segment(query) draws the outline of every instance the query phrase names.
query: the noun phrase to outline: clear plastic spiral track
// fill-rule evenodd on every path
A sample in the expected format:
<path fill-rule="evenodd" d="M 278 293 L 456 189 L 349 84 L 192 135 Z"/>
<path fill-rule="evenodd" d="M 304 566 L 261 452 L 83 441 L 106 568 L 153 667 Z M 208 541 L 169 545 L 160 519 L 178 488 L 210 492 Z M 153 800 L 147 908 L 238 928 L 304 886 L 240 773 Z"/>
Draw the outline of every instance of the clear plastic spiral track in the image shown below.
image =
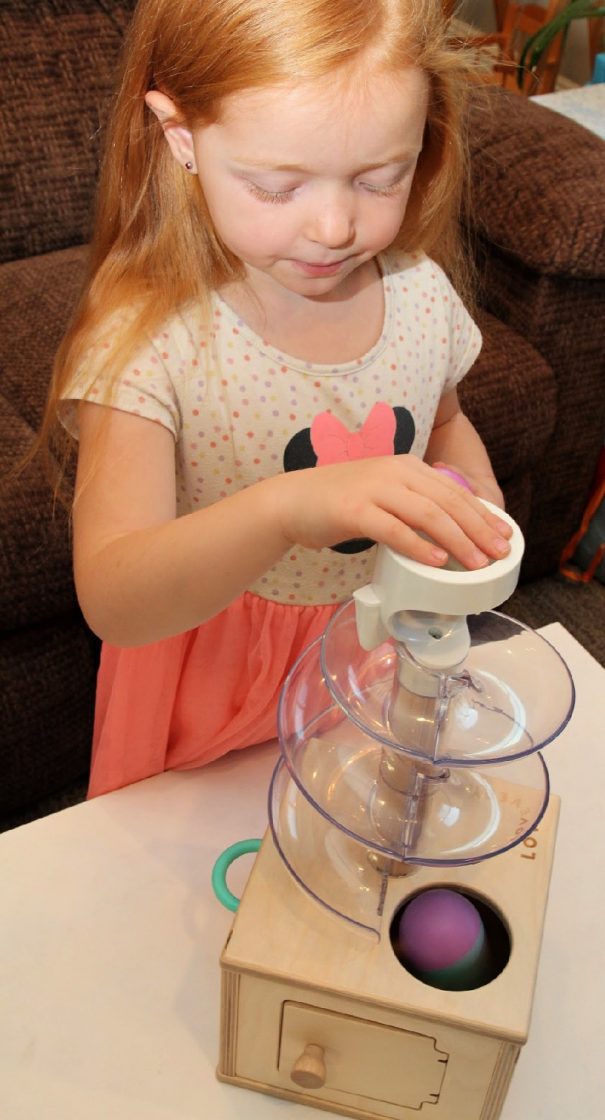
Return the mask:
<path fill-rule="evenodd" d="M 323 635 L 302 654 L 283 687 L 278 716 L 281 756 L 274 773 L 269 796 L 270 825 L 278 852 L 301 887 L 330 910 L 367 930 L 379 931 L 385 877 L 416 865 L 439 867 L 468 864 L 491 858 L 523 841 L 537 827 L 549 800 L 549 776 L 540 751 L 558 735 L 571 716 L 574 702 L 573 682 L 564 661 L 544 638 L 511 618 L 490 609 L 509 595 L 516 584 L 524 544 L 514 522 L 510 557 L 478 572 L 426 568 L 380 547 L 373 582 L 337 611 Z"/>

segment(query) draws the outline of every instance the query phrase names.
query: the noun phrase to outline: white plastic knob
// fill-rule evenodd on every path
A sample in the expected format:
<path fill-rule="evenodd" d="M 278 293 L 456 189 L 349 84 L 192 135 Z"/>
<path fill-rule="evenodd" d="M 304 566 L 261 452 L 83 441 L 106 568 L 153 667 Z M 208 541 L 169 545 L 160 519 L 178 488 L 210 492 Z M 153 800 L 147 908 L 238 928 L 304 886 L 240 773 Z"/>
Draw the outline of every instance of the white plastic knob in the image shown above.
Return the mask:
<path fill-rule="evenodd" d="M 524 547 L 523 534 L 513 519 L 489 502 L 483 503 L 511 526 L 510 551 L 503 559 L 493 561 L 485 567 L 477 570 L 466 570 L 454 561 L 441 568 L 435 568 L 407 558 L 383 545 L 378 546 L 372 582 L 354 592 L 356 619 L 359 642 L 364 649 L 371 650 L 391 636 L 400 641 L 407 639 L 410 618 L 401 617 L 403 612 L 420 612 L 424 615 L 439 615 L 448 620 L 452 643 L 457 647 L 455 661 L 462 660 L 465 655 L 462 629 L 453 625 L 455 618 L 493 609 L 510 596 L 517 584 Z M 447 642 L 440 641 L 438 658 L 447 663 Z"/>

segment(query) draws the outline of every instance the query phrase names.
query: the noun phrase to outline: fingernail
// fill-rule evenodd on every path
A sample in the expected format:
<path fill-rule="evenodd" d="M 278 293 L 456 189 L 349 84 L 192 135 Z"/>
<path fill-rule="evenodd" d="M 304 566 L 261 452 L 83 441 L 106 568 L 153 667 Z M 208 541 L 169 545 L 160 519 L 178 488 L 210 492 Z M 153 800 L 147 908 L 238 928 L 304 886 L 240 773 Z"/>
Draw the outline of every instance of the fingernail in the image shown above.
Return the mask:
<path fill-rule="evenodd" d="M 498 554 L 502 556 L 507 555 L 510 551 L 510 542 L 502 538 L 495 538 L 494 543 L 494 549 Z"/>
<path fill-rule="evenodd" d="M 432 550 L 432 555 L 436 562 L 440 564 L 444 563 L 448 558 L 448 553 L 444 550 L 436 548 Z"/>
<path fill-rule="evenodd" d="M 484 553 L 479 550 L 475 549 L 471 555 L 471 561 L 472 567 L 477 568 L 486 566 L 489 562 L 489 558 Z"/>

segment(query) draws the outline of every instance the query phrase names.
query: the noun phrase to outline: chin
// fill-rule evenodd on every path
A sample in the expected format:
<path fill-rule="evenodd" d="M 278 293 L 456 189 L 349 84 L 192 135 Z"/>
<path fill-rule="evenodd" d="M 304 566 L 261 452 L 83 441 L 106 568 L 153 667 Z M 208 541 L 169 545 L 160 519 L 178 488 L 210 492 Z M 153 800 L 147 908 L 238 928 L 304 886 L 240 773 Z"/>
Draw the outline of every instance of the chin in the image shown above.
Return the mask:
<path fill-rule="evenodd" d="M 278 283 L 284 288 L 295 294 L 307 296 L 313 296 L 326 295 L 337 289 L 344 279 L 342 276 L 321 277 L 287 276 L 274 277 Z"/>

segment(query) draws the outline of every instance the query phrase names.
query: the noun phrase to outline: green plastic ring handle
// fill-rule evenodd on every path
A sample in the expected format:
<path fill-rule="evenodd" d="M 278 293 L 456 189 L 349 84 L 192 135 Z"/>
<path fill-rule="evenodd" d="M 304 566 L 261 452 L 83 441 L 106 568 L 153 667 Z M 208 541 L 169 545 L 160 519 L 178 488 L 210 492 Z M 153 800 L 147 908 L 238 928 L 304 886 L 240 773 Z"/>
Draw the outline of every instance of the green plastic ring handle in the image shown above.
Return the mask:
<path fill-rule="evenodd" d="M 261 839 L 248 839 L 236 842 L 227 848 L 219 857 L 215 863 L 212 872 L 212 887 L 219 902 L 231 911 L 237 911 L 240 901 L 228 888 L 226 882 L 226 874 L 231 864 L 237 859 L 245 854 L 258 852 L 261 845 Z"/>

